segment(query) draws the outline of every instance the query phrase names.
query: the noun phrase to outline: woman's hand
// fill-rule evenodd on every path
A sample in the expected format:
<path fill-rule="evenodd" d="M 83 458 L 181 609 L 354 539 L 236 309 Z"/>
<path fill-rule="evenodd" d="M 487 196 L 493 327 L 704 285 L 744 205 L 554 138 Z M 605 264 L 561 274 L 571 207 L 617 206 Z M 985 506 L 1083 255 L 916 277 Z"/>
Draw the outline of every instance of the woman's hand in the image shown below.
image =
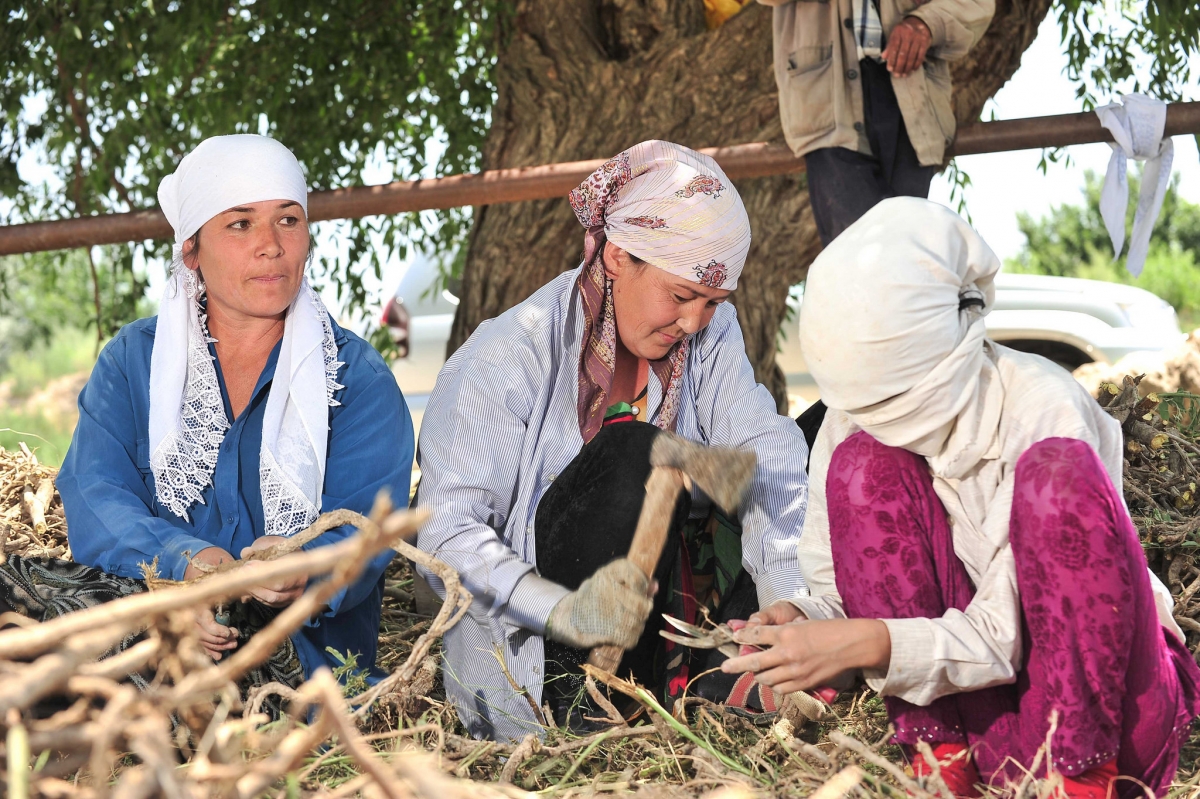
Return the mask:
<path fill-rule="evenodd" d="M 870 619 L 835 619 L 837 620 L 798 621 L 778 626 L 760 626 L 748 628 L 738 635 L 738 642 L 771 648 L 723 661 L 722 670 L 727 673 L 756 672 L 756 681 L 769 686 L 783 694 L 812 689 L 828 684 L 845 671 L 862 668 L 886 669 L 890 663 L 891 645 L 887 627 L 882 621 Z"/>
<path fill-rule="evenodd" d="M 307 576 L 297 576 L 280 580 L 250 589 L 245 598 L 252 597 L 271 607 L 281 607 L 291 604 L 303 593 L 307 585 Z M 240 557 L 244 559 L 254 552 L 264 550 L 289 540 L 280 536 L 262 536 L 255 540 L 253 544 L 242 549 Z M 262 568 L 263 561 L 249 561 L 241 568 L 248 569 Z"/>
<path fill-rule="evenodd" d="M 214 546 L 205 548 L 192 557 L 184 573 L 184 580 L 187 581 L 202 576 L 223 563 L 235 561 L 231 554 L 222 548 Z"/>
<path fill-rule="evenodd" d="M 552 640 L 579 648 L 589 648 L 602 645 L 613 644 L 628 650 L 637 644 L 653 605 L 652 598 L 657 590 L 657 584 L 627 558 L 622 558 L 602 566 L 575 591 L 562 598 L 552 610 L 546 625 L 546 635 Z"/>
<path fill-rule="evenodd" d="M 804 618 L 802 612 L 794 605 L 786 600 L 782 600 L 750 615 L 746 622 L 746 629 L 760 626 L 774 626 L 786 624 Z"/>
<path fill-rule="evenodd" d="M 197 611 L 197 625 L 199 629 L 199 641 L 207 653 L 216 661 L 221 660 L 224 652 L 234 649 L 238 643 L 239 631 L 235 628 L 230 627 L 217 623 L 210 608 L 203 608 Z"/>
<path fill-rule="evenodd" d="M 204 608 L 197 611 L 197 624 L 199 631 L 199 641 L 207 653 L 216 661 L 221 660 L 224 652 L 234 649 L 238 643 L 238 630 L 218 623 L 215 619 L 212 609 Z M 202 576 L 223 563 L 235 561 L 234 557 L 222 548 L 213 546 L 204 549 L 192 557 L 184 574 L 184 581 Z"/>

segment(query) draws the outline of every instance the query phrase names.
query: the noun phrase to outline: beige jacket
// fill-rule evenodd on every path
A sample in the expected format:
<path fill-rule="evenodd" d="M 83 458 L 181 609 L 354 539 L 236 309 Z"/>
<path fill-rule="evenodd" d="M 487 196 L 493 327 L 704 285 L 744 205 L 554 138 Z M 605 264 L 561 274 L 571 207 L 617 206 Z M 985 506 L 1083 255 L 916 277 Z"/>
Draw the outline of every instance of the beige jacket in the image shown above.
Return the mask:
<path fill-rule="evenodd" d="M 758 0 L 762 4 L 774 7 L 774 66 L 779 92 L 782 127 L 788 144 L 798 157 L 818 148 L 843 147 L 865 153 L 871 152 L 864 128 L 863 97 L 852 23 L 852 0 Z M 904 78 L 891 78 L 911 143 L 922 165 L 940 165 L 957 128 L 951 104 L 951 82 L 949 62 L 962 58 L 986 31 L 994 12 L 994 0 L 880 0 L 880 17 L 885 36 L 905 16 L 917 16 L 928 26 L 933 38 L 923 67 Z"/>
<path fill-rule="evenodd" d="M 877 692 L 924 706 L 944 695 L 1013 683 L 1023 658 L 1020 602 L 1008 529 L 1013 493 L 1013 476 L 1017 460 L 1035 442 L 1059 436 L 1085 441 L 1097 452 L 1115 486 L 1122 484 L 1122 435 L 1120 427 L 1067 372 L 1038 357 L 991 344 L 1004 393 L 1000 427 L 996 442 L 977 467 L 959 480 L 934 477 L 934 489 L 946 508 L 952 529 L 954 548 L 978 591 L 964 612 L 950 610 L 941 618 L 884 619 L 891 637 L 891 659 L 887 672 L 865 671 L 868 684 Z M 858 430 L 844 412 L 829 410 L 813 448 L 809 470 L 809 503 L 799 546 L 800 567 L 810 594 L 789 600 L 810 619 L 844 618 L 845 614 L 835 583 L 827 507 L 826 478 L 832 454 L 839 444 Z M 1167 588 L 1150 573 L 1160 622 L 1183 640 L 1183 634 L 1172 616 L 1173 600 Z"/>

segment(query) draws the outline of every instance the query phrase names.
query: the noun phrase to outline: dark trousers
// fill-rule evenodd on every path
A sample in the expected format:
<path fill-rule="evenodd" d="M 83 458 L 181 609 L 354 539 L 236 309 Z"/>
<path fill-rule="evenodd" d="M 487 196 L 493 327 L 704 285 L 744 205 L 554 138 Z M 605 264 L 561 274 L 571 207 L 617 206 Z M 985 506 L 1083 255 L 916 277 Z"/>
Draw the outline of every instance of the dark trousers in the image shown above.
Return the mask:
<path fill-rule="evenodd" d="M 807 183 L 814 217 L 822 243 L 827 245 L 882 199 L 898 196 L 927 197 L 932 178 L 939 166 L 921 166 L 907 133 L 886 66 L 870 59 L 863 59 L 859 66 L 863 92 L 865 131 L 872 151 L 870 155 L 841 147 L 822 148 L 806 154 Z"/>

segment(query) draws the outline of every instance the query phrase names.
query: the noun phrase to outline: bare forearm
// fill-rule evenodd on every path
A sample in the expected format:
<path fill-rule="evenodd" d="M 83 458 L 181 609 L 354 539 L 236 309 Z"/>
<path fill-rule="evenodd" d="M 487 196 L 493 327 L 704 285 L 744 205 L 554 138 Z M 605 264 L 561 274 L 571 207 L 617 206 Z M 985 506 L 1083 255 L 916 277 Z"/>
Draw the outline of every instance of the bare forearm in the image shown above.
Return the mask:
<path fill-rule="evenodd" d="M 845 659 L 849 664 L 849 668 L 882 670 L 886 671 L 890 663 L 891 655 L 891 640 L 887 626 L 879 619 L 855 619 L 848 621 L 855 627 L 855 633 L 851 638 L 851 642 L 847 647 Z"/>

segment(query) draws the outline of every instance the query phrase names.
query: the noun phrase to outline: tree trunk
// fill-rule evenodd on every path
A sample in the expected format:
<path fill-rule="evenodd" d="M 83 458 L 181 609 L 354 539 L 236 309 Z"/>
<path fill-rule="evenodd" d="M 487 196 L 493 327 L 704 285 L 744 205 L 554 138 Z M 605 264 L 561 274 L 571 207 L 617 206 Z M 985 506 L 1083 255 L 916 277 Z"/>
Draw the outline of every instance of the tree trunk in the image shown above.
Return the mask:
<path fill-rule="evenodd" d="M 502 37 L 496 72 L 498 98 L 484 152 L 485 170 L 606 157 L 645 139 L 665 139 L 695 148 L 760 141 L 783 141 L 772 64 L 771 9 L 753 3 L 714 32 L 706 30 L 702 0 L 518 0 Z M 463 287 L 447 353 L 461 345 L 480 322 L 504 312 L 563 271 L 578 266 L 584 233 L 564 199 L 477 207 L 463 274 Z M 786 410 L 785 378 L 775 362 L 776 340 L 785 315 L 788 288 L 801 281 L 820 247 L 807 196 L 806 181 L 802 174 L 744 180 L 737 183 L 752 225 L 753 243 L 739 287 L 733 298 L 754 372 Z M 977 119 L 984 103 L 1015 72 L 1051 0 L 998 0 L 996 16 L 985 38 L 954 71 L 956 113 L 960 123 Z"/>

